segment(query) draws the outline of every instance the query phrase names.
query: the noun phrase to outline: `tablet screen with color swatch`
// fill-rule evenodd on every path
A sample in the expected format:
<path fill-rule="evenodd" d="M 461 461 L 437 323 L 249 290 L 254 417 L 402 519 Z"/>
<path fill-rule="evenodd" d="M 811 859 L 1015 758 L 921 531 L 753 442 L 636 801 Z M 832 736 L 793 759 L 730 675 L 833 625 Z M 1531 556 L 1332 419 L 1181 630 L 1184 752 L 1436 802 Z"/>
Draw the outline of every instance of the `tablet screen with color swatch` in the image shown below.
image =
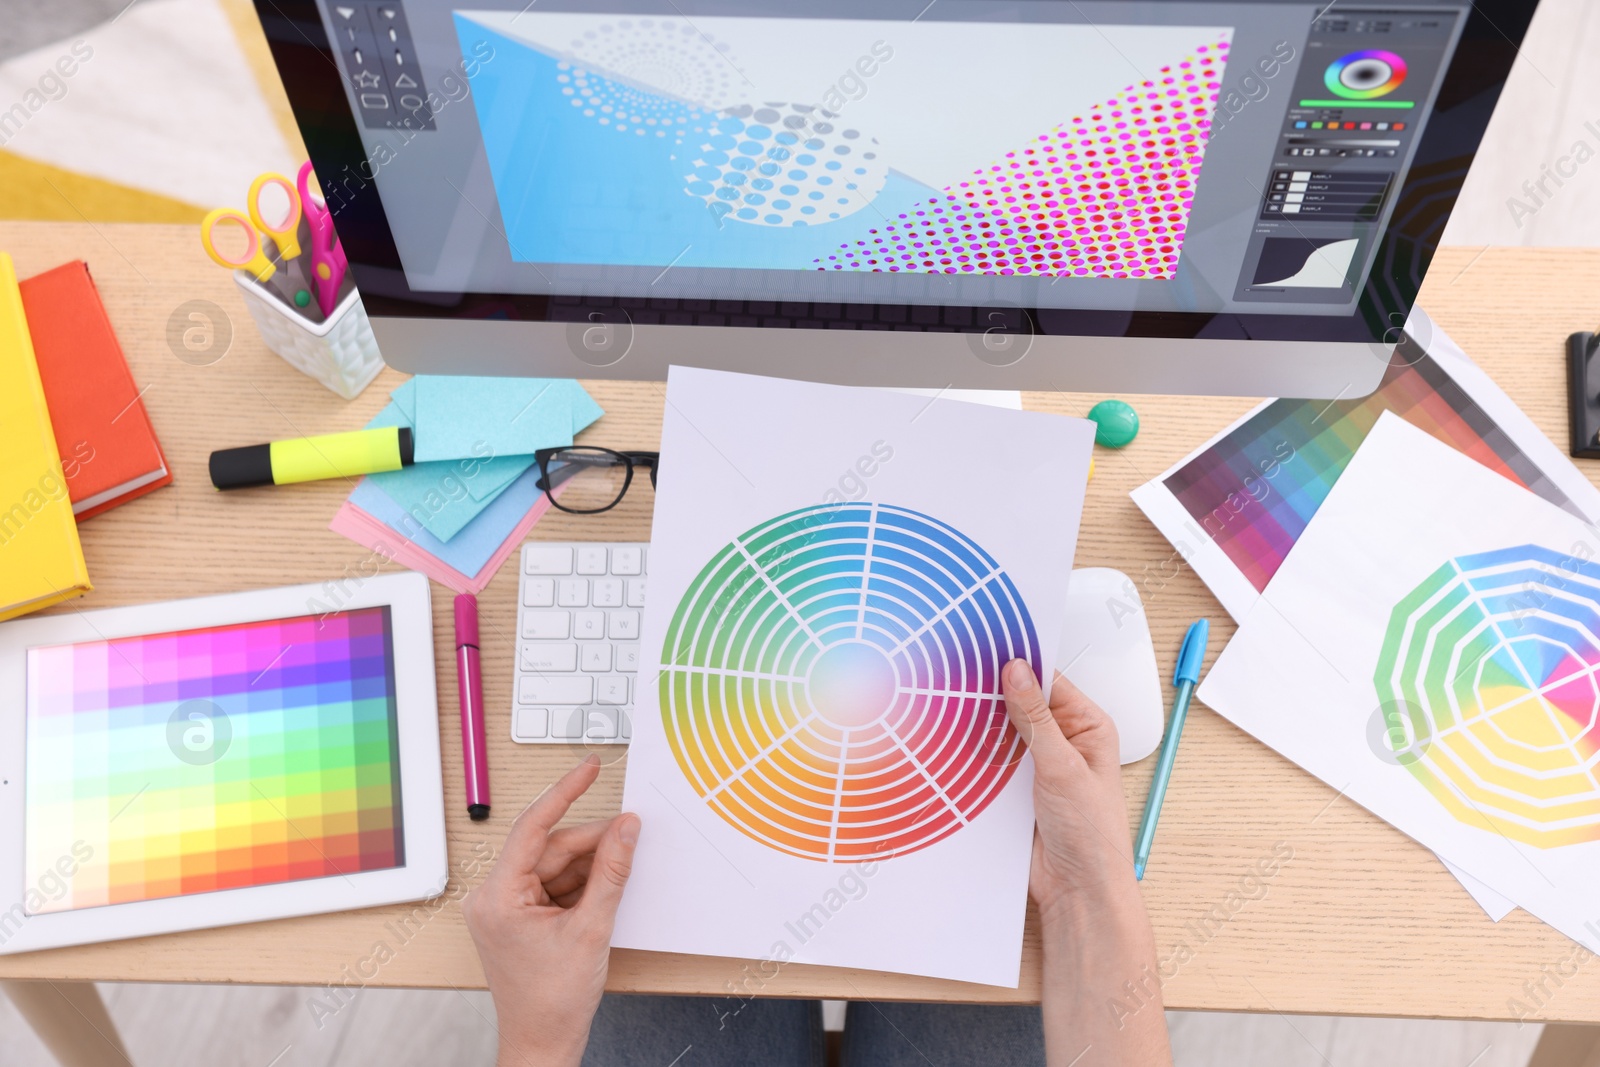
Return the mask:
<path fill-rule="evenodd" d="M 401 867 L 405 862 L 400 798 L 394 648 L 390 608 L 382 607 L 31 649 L 27 651 L 26 884 L 42 884 L 68 856 L 75 861 L 68 891 L 48 900 L 39 911 L 62 911 Z"/>

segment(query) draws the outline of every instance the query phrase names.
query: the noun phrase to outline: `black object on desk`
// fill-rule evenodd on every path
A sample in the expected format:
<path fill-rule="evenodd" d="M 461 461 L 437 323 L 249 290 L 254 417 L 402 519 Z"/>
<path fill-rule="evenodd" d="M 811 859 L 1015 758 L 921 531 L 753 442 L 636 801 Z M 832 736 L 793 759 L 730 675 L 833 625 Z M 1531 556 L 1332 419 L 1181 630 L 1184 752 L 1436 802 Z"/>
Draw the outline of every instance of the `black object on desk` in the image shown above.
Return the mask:
<path fill-rule="evenodd" d="M 1600 369 L 1595 368 L 1596 356 L 1600 346 L 1600 333 L 1580 332 L 1568 336 L 1567 343 L 1570 454 L 1575 457 L 1600 458 Z"/>

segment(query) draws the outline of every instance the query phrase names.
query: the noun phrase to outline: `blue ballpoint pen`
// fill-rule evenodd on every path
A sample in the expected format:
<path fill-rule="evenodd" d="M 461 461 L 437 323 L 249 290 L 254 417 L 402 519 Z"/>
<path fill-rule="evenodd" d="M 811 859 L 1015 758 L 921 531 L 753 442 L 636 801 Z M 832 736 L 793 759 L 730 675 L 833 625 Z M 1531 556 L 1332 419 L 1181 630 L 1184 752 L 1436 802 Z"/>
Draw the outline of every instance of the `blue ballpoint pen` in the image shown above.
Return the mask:
<path fill-rule="evenodd" d="M 1136 880 L 1142 880 L 1191 698 L 1199 679 L 1208 644 L 1209 622 L 1202 618 L 1191 625 L 1186 634 L 1179 653 L 1173 681 L 1176 691 L 1173 707 L 1150 789 L 1135 848 L 1134 865 Z"/>

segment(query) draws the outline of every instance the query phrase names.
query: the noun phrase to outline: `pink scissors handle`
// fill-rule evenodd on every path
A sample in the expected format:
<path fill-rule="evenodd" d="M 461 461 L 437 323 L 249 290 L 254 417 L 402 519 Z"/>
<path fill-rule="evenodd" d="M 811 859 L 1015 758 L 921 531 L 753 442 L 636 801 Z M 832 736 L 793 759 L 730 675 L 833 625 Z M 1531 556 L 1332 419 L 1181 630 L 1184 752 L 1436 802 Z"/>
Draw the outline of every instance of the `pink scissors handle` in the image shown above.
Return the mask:
<path fill-rule="evenodd" d="M 314 235 L 321 231 L 331 231 L 331 215 L 324 201 L 318 196 L 314 196 L 311 190 L 311 177 L 315 171 L 310 160 L 306 160 L 298 171 L 296 184 L 302 205 L 303 213 Z"/>
<path fill-rule="evenodd" d="M 331 314 L 337 303 L 337 295 L 348 267 L 348 262 L 336 234 L 329 209 L 321 198 L 313 195 L 311 188 L 313 165 L 308 159 L 300 168 L 297 177 L 297 189 L 311 236 L 311 279 L 317 295 L 319 306 L 325 317 Z"/>

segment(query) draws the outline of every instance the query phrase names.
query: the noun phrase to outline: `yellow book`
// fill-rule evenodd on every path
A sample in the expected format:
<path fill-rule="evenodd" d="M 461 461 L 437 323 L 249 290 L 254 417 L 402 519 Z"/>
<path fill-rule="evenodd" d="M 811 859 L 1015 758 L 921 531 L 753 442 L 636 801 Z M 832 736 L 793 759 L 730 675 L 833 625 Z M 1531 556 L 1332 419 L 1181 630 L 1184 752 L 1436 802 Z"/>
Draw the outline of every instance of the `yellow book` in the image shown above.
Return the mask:
<path fill-rule="evenodd" d="M 7 619 L 83 594 L 91 589 L 65 480 L 40 379 L 13 264 L 9 255 L 0 251 L 0 620 Z"/>

